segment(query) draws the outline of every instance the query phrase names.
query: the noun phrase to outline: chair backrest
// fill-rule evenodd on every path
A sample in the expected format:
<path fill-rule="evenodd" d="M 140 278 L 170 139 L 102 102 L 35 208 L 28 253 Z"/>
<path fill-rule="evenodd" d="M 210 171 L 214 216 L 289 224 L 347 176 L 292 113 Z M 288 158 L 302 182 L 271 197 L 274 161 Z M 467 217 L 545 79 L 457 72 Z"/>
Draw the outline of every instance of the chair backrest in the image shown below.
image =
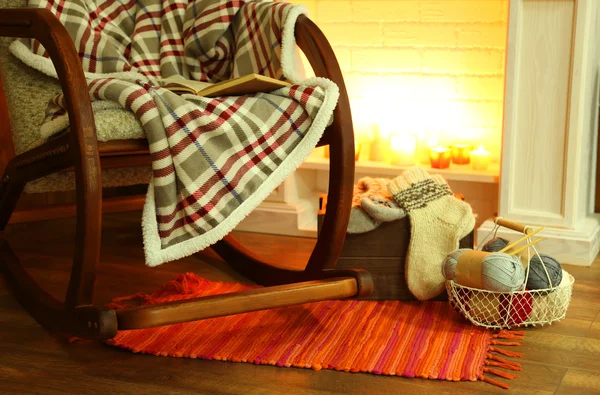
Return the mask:
<path fill-rule="evenodd" d="M 62 90 L 57 80 L 26 66 L 9 52 L 9 47 L 14 38 L 1 37 L 0 42 L 0 76 L 9 110 L 9 116 L 15 150 L 17 154 L 21 153 L 39 144 L 43 141 L 40 134 L 40 126 L 43 120 L 46 107 L 50 99 Z M 27 0 L 0 0 L 0 8 L 18 8 L 27 6 Z"/>

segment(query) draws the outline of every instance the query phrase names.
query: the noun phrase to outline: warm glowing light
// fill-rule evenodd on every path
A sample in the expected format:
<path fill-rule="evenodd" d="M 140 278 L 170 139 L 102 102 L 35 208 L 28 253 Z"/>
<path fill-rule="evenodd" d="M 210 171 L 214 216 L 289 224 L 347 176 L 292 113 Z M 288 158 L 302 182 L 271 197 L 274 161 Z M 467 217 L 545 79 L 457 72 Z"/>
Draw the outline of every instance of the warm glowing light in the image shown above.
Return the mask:
<path fill-rule="evenodd" d="M 390 137 L 388 134 L 382 133 L 380 128 L 378 124 L 372 124 L 372 139 L 370 145 L 370 160 L 373 161 L 385 162 L 389 162 L 390 156 Z"/>
<path fill-rule="evenodd" d="M 415 164 L 417 141 L 416 136 L 408 135 L 394 135 L 390 137 L 391 155 L 391 164 L 401 166 L 411 166 Z"/>
<path fill-rule="evenodd" d="M 472 168 L 475 170 L 479 170 L 484 171 L 488 169 L 490 157 L 490 152 L 484 149 L 484 148 L 481 144 L 477 150 L 471 152 L 471 158 Z"/>
<path fill-rule="evenodd" d="M 452 163 L 461 165 L 470 163 L 470 159 L 471 145 L 469 144 L 454 144 L 451 146 L 452 158 Z"/>
<path fill-rule="evenodd" d="M 430 162 L 432 168 L 440 169 L 444 169 L 450 167 L 451 154 L 450 149 L 446 147 L 438 146 L 436 147 L 430 148 L 429 153 Z"/>
<path fill-rule="evenodd" d="M 478 141 L 484 141 L 494 159 L 500 154 L 501 138 L 499 122 L 500 116 L 494 105 L 477 103 L 470 101 L 452 100 L 456 95 L 456 86 L 452 84 L 431 84 L 427 77 L 417 76 L 400 80 L 394 78 L 388 82 L 383 75 L 381 84 L 372 86 L 366 83 L 357 83 L 353 85 L 360 89 L 352 91 L 351 105 L 355 135 L 355 138 L 368 138 L 372 141 L 379 139 L 374 134 L 372 126 L 373 122 L 377 122 L 380 139 L 391 135 L 408 132 L 417 137 L 417 149 L 416 162 L 429 163 L 429 148 L 433 142 L 448 146 L 457 143 L 471 144 Z M 371 160 L 386 161 L 385 155 L 374 155 Z M 463 164 L 468 163 L 469 153 L 467 149 Z"/>
<path fill-rule="evenodd" d="M 370 157 L 370 150 L 371 144 L 370 140 L 364 140 L 359 143 L 360 147 L 359 152 L 358 161 L 369 161 Z"/>

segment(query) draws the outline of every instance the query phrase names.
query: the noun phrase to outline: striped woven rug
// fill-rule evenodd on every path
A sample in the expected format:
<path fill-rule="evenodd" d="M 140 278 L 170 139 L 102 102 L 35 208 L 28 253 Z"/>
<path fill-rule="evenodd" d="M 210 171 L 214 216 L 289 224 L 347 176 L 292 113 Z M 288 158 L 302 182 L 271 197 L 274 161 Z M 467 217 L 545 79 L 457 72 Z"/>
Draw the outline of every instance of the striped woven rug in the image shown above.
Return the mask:
<path fill-rule="evenodd" d="M 496 333 L 472 325 L 460 317 L 446 302 L 359 301 L 346 300 L 342 301 L 326 301 L 147 329 L 120 331 L 108 344 L 144 354 L 273 365 L 285 367 L 311 368 L 315 370 L 325 369 L 457 381 L 470 381 L 483 380 L 507 389 L 508 383 L 489 378 L 489 373 L 509 379 L 517 377 L 498 368 L 509 370 L 520 370 L 520 364 L 504 359 L 504 356 L 519 357 L 520 353 L 497 348 L 498 345 L 516 346 L 524 333 L 503 331 Z M 231 292 L 252 288 L 241 284 L 209 281 L 198 277 L 191 272 L 179 276 L 151 295 L 142 293 L 114 300 L 110 307 L 117 308 L 140 304 L 149 304 Z"/>

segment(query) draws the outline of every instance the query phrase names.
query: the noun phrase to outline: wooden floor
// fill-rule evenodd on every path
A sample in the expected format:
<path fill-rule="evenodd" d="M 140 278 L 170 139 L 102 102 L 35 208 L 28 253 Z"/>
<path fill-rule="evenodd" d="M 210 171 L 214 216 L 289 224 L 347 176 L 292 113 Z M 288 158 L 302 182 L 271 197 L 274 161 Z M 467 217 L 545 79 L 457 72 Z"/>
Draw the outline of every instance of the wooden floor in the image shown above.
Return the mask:
<path fill-rule="evenodd" d="M 177 394 L 182 393 L 243 394 L 462 394 L 504 393 L 519 394 L 600 394 L 600 261 L 589 267 L 566 267 L 576 278 L 575 289 L 567 320 L 549 327 L 529 329 L 521 351 L 525 353 L 518 379 L 511 381 L 511 392 L 480 382 L 445 382 L 432 380 L 377 376 L 369 374 L 282 368 L 246 364 L 139 355 L 93 342 L 67 343 L 51 336 L 29 317 L 11 295 L 4 280 L 0 279 L 0 393 L 79 394 L 113 393 L 118 394 Z M 210 253 L 154 268 L 144 267 L 139 213 L 105 216 L 102 255 L 97 280 L 96 303 L 104 303 L 115 297 L 142 291 L 151 292 L 180 272 L 193 271 L 209 279 L 245 281 Z M 29 225 L 14 226 L 6 232 L 16 252 L 33 275 L 47 284 L 47 289 L 58 297 L 63 296 L 67 280 L 74 228 L 72 219 Z M 315 240 L 269 236 L 246 233 L 238 235 L 240 239 L 273 259 L 286 259 L 281 264 L 300 265 L 308 255 Z"/>

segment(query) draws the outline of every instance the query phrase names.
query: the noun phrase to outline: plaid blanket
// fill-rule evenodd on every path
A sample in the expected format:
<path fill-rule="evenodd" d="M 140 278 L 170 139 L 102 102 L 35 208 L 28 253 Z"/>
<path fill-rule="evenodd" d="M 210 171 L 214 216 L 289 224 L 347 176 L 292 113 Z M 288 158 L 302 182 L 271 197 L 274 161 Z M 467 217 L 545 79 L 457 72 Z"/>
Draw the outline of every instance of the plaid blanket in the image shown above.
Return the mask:
<path fill-rule="evenodd" d="M 91 100 L 111 101 L 134 113 L 143 126 L 151 150 L 153 175 L 148 191 L 142 221 L 146 262 L 151 267 L 192 254 L 218 241 L 227 234 L 263 200 L 307 157 L 318 141 L 331 118 L 339 94 L 337 87 L 329 80 L 318 78 L 302 81 L 299 71 L 294 36 L 295 20 L 304 11 L 303 7 L 265 1 L 171 0 L 30 0 L 30 6 L 50 9 L 67 28 L 78 50 L 88 82 Z M 253 73 L 291 81 L 295 84 L 272 92 L 236 97 L 207 98 L 190 95 L 179 96 L 161 87 L 161 79 L 177 75 L 193 80 L 214 82 Z M 10 50 L 24 62 L 50 75 L 56 75 L 44 49 L 33 39 L 14 42 Z M 65 127 L 65 98 L 60 94 L 49 104 L 43 132 L 50 135 Z"/>

